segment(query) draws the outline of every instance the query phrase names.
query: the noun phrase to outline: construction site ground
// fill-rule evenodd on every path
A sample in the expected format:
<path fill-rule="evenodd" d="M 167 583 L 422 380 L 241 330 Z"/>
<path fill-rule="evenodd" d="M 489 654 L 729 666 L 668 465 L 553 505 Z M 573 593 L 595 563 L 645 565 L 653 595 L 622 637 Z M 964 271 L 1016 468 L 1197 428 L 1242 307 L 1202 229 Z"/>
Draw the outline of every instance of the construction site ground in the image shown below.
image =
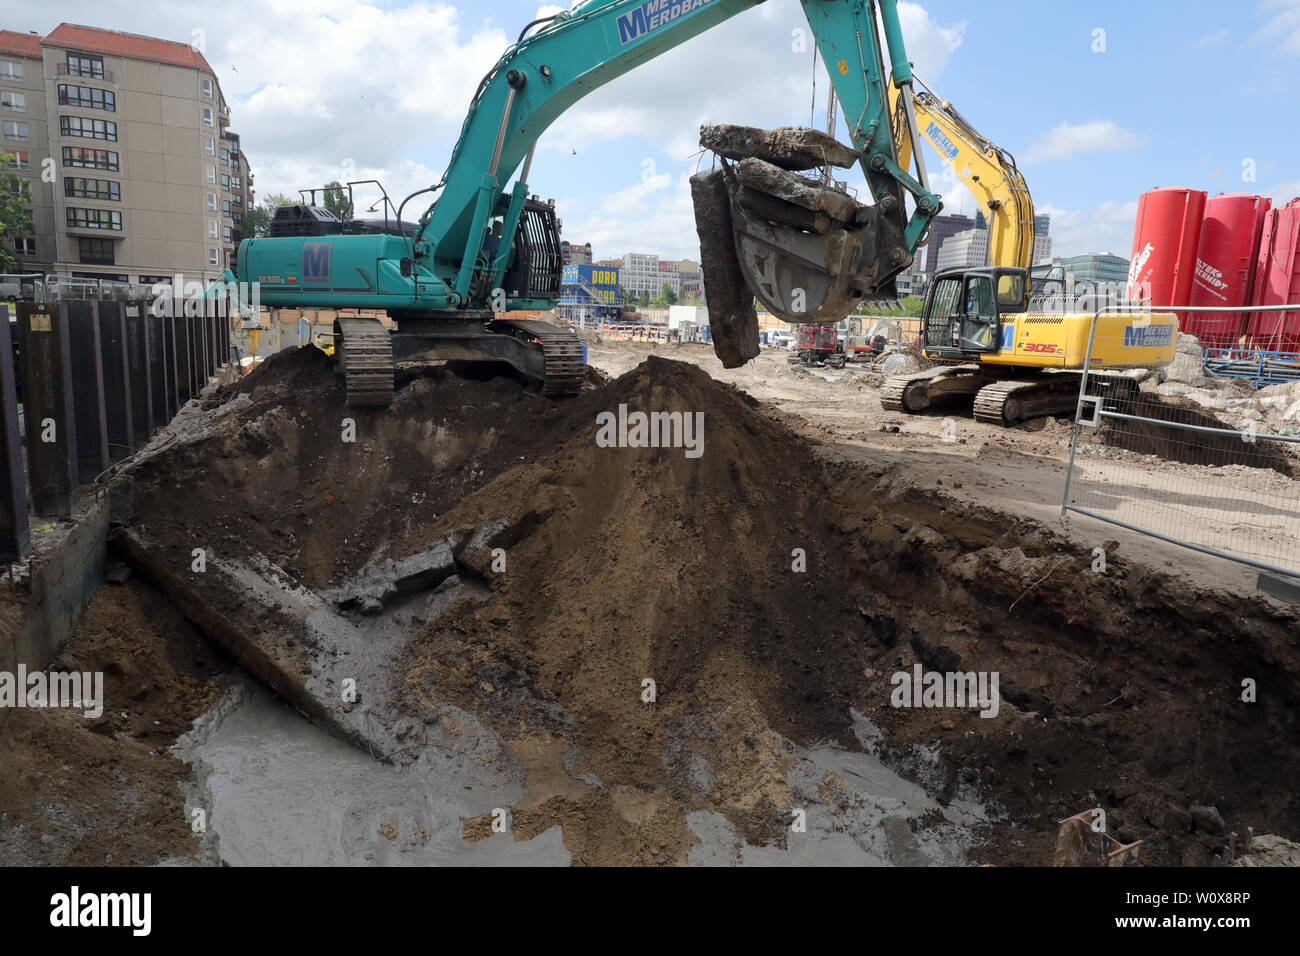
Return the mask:
<path fill-rule="evenodd" d="M 544 400 L 505 376 L 446 366 L 401 369 L 392 409 L 348 409 L 327 358 L 312 347 L 276 355 L 243 381 L 212 391 L 114 491 L 132 506 L 113 549 L 136 573 L 101 589 L 54 669 L 104 670 L 110 703 L 98 721 L 60 710 L 14 710 L 0 724 L 0 752 L 15 772 L 0 776 L 0 861 L 31 863 L 366 863 L 1051 865 L 1059 819 L 1100 807 L 1120 842 L 1141 841 L 1144 864 L 1210 865 L 1235 833 L 1257 835 L 1247 863 L 1295 863 L 1300 815 L 1300 611 L 1260 595 L 1248 570 L 1086 520 L 1059 520 L 1070 424 L 1052 418 L 1005 430 L 979 424 L 960 412 L 904 417 L 882 412 L 871 375 L 795 368 L 775 349 L 739 370 L 723 370 L 709 347 L 591 340 L 589 387 L 574 400 Z M 681 449 L 597 448 L 596 415 L 619 407 L 706 413 L 703 456 L 688 458 Z M 999 673 L 1000 710 L 892 707 L 891 675 L 923 669 Z M 1094 451 L 1139 474 L 1181 474 L 1196 467 L 1105 444 Z M 1243 679 L 1259 685 L 1255 702 L 1242 702 Z M 1106 571 L 1094 572 L 1094 548 L 1106 549 Z"/>

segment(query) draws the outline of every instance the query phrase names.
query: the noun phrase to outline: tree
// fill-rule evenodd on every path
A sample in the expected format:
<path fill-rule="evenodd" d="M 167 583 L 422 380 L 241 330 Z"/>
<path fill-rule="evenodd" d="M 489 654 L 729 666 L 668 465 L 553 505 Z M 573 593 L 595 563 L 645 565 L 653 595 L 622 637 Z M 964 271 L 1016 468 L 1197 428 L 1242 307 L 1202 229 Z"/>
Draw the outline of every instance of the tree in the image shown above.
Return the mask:
<path fill-rule="evenodd" d="M 324 205 L 326 209 L 341 221 L 351 220 L 353 216 L 353 205 L 345 188 L 337 180 L 327 184 L 324 188 Z"/>
<path fill-rule="evenodd" d="M 259 238 L 268 236 L 275 209 L 281 206 L 296 205 L 296 201 L 284 194 L 273 193 L 265 195 L 259 204 L 249 210 L 245 217 L 244 235 L 249 238 Z"/>
<path fill-rule="evenodd" d="M 666 307 L 677 304 L 678 300 L 678 296 L 671 286 L 668 282 L 664 282 L 661 289 L 660 297 L 664 302 Z"/>
<path fill-rule="evenodd" d="M 651 297 L 648 290 L 641 290 L 638 297 L 638 305 L 643 308 L 651 306 Z"/>
<path fill-rule="evenodd" d="M 32 196 L 29 182 L 15 173 L 0 174 L 0 272 L 17 271 L 17 258 L 15 252 L 15 240 L 29 236 L 33 231 L 31 211 Z M 6 168 L 14 159 L 11 154 L 0 152 L 0 168 Z"/>

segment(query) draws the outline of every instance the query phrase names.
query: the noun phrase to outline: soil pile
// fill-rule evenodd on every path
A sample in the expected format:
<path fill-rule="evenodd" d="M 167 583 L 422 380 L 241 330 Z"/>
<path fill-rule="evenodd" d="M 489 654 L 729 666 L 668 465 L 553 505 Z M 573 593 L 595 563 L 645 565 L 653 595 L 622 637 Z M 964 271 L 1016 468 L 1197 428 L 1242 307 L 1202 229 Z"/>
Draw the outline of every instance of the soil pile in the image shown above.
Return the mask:
<path fill-rule="evenodd" d="M 89 720 L 81 709 L 13 709 L 0 722 L 0 751 L 4 756 L 4 773 L 0 774 L 0 857 L 6 864 L 98 866 L 105 865 L 151 865 L 162 860 L 192 857 L 200 848 L 186 815 L 181 785 L 191 770 L 167 750 L 237 677 L 227 655 L 193 628 L 162 594 L 135 578 L 125 586 L 103 585 L 83 615 L 64 652 L 48 667 L 48 671 L 103 673 L 103 714 Z"/>
<path fill-rule="evenodd" d="M 378 564 L 454 539 L 458 577 L 481 586 L 425 627 L 390 672 L 415 727 L 451 721 L 443 702 L 458 705 L 492 728 L 525 774 L 529 797 L 510 808 L 519 839 L 559 824 L 577 863 L 678 863 L 696 841 L 685 820 L 691 811 L 718 811 L 751 843 L 781 844 L 789 839 L 790 810 L 808 804 L 787 773 L 801 749 L 834 740 L 856 749 L 854 709 L 884 728 L 888 752 L 946 802 L 983 787 L 1008 808 L 1017 828 L 992 827 L 981 861 L 1049 864 L 1058 819 L 1102 805 L 1121 840 L 1147 839 L 1146 860 L 1205 864 L 1225 839 L 1196 808 L 1212 803 L 1228 826 L 1293 837 L 1300 789 L 1298 618 L 1262 602 L 1193 589 L 1168 576 L 1128 564 L 1110 543 L 1106 573 L 1091 571 L 1092 557 L 1041 526 L 918 487 L 905 467 L 821 460 L 815 444 L 797 436 L 748 397 L 692 366 L 652 357 L 625 375 L 562 403 L 525 393 L 510 379 L 468 378 L 445 366 L 405 371 L 390 410 L 348 409 L 322 355 L 310 347 L 269 361 L 240 384 L 208 432 L 141 465 L 135 476 L 136 521 L 174 531 L 178 554 L 202 542 L 237 555 L 263 554 L 315 589 L 333 587 Z M 976 709 L 895 709 L 890 676 L 918 665 L 933 671 L 997 672 L 1002 701 L 997 717 L 982 719 Z M 606 447 L 600 421 L 639 413 L 704 414 L 701 447 Z M 829 773 L 818 788 L 834 826 L 848 819 L 847 782 Z M 1243 676 L 1269 682 L 1268 698 L 1246 706 L 1240 697 Z M 487 817 L 466 821 L 471 839 L 489 833 Z"/>

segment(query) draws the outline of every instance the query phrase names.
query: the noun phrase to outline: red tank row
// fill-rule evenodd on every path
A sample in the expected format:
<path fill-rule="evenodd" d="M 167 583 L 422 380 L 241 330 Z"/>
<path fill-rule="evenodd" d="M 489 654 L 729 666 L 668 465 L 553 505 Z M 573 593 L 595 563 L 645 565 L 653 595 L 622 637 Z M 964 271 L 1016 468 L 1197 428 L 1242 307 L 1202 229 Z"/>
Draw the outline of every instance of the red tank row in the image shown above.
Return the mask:
<path fill-rule="evenodd" d="M 1207 199 L 1206 192 L 1182 188 L 1158 188 L 1143 194 L 1139 202 L 1127 295 L 1146 300 L 1156 306 L 1185 307 L 1178 309 L 1182 330 L 1197 337 L 1206 347 L 1244 347 L 1283 351 L 1300 351 L 1300 309 L 1284 312 L 1217 313 L 1196 310 L 1211 307 L 1267 306 L 1300 303 L 1300 198 L 1274 209 L 1269 198 L 1247 194 L 1223 194 Z"/>

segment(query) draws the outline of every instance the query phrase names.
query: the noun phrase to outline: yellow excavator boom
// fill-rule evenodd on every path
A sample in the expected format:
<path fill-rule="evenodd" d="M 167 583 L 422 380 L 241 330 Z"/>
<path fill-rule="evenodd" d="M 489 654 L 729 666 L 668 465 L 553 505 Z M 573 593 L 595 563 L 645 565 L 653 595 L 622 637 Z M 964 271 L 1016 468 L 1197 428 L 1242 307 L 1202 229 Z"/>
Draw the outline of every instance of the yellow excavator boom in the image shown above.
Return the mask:
<path fill-rule="evenodd" d="M 918 132 L 939 154 L 980 204 L 989 221 L 989 243 L 987 265 L 1031 269 L 1035 239 L 1033 202 L 1024 179 L 1011 154 L 983 136 L 946 100 L 942 99 L 914 75 L 917 87 L 913 100 Z M 889 88 L 891 125 L 899 166 L 907 170 L 914 158 L 898 87 L 891 82 Z"/>

